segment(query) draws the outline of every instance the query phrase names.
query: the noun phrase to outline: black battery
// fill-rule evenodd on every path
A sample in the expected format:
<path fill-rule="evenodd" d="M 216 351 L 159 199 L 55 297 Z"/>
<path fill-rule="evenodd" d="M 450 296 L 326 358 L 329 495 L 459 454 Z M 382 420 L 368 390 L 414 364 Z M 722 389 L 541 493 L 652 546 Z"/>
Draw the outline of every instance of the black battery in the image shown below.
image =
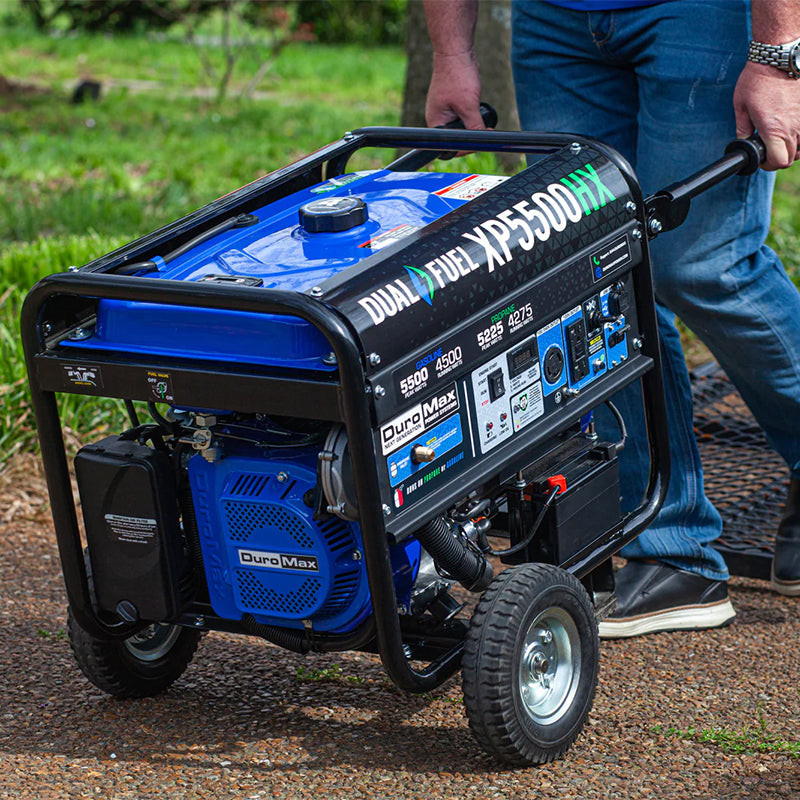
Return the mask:
<path fill-rule="evenodd" d="M 519 563 L 527 561 L 541 561 L 562 565 L 591 545 L 596 544 L 599 538 L 621 525 L 621 513 L 618 462 L 615 445 L 605 443 L 573 454 L 565 461 L 549 464 L 546 472 L 539 473 L 530 483 L 526 492 L 526 509 L 521 517 L 530 524 L 535 518 L 555 485 L 562 487 L 547 510 L 533 539 L 525 550 L 509 558 L 502 558 L 508 563 Z M 511 545 L 517 544 L 516 537 L 511 536 Z"/>
<path fill-rule="evenodd" d="M 176 617 L 191 599 L 191 562 L 181 529 L 174 472 L 168 454 L 137 442 L 115 435 L 81 449 L 76 456 L 75 467 L 83 514 L 97 609 L 130 619 L 164 621 Z"/>

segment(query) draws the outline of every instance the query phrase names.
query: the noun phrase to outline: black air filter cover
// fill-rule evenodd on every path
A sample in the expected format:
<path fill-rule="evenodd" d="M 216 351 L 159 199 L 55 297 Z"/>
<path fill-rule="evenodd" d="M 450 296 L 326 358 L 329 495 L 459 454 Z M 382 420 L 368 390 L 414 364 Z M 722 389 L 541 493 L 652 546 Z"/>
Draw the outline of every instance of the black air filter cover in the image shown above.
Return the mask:
<path fill-rule="evenodd" d="M 175 476 L 167 453 L 113 435 L 83 448 L 76 455 L 75 465 L 84 519 L 96 601 L 100 610 L 116 614 L 119 603 L 133 604 L 140 620 L 163 621 L 175 617 L 189 601 L 190 562 L 180 527 Z"/>

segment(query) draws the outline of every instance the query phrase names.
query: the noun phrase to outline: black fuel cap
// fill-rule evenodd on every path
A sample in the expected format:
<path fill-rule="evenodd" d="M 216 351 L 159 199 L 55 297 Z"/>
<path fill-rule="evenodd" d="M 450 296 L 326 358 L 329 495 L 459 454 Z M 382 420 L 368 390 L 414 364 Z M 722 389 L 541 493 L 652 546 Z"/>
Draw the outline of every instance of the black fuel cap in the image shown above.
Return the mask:
<path fill-rule="evenodd" d="M 368 219 L 367 205 L 361 198 L 353 196 L 321 198 L 308 203 L 299 209 L 299 221 L 304 230 L 310 233 L 345 231 L 362 224 Z"/>

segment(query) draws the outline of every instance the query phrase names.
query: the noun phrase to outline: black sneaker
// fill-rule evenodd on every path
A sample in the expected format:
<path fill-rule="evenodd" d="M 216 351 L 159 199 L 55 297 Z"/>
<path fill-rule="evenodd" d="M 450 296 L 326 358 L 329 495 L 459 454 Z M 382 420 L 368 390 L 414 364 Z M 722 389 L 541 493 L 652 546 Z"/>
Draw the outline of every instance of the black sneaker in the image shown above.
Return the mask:
<path fill-rule="evenodd" d="M 777 532 L 771 572 L 771 584 L 773 589 L 782 595 L 791 596 L 800 596 L 800 479 L 792 478 L 782 519 Z"/>
<path fill-rule="evenodd" d="M 654 632 L 715 628 L 729 624 L 736 614 L 729 600 L 726 582 L 711 580 L 690 572 L 672 567 L 660 562 L 630 561 L 615 574 L 617 608 L 614 613 L 599 623 L 599 636 L 604 639 L 631 637 Z"/>

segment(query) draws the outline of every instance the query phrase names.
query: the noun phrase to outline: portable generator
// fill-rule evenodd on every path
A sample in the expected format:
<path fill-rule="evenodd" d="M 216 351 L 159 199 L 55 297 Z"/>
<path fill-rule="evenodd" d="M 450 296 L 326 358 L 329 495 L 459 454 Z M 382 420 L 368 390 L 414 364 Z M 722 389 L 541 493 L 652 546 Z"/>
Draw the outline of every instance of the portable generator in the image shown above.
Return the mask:
<path fill-rule="evenodd" d="M 761 150 L 752 142 L 739 142 L 705 171 L 645 200 L 630 167 L 613 149 L 574 135 L 366 127 L 78 270 L 45 278 L 29 293 L 21 316 L 27 363 L 69 604 L 69 633 L 76 660 L 91 682 L 116 697 L 142 697 L 164 691 L 187 667 L 204 630 L 254 634 L 291 651 L 376 651 L 395 685 L 415 693 L 432 690 L 461 667 L 469 723 L 481 745 L 513 764 L 540 763 L 562 755 L 579 734 L 593 702 L 598 668 L 597 619 L 614 606 L 611 556 L 649 524 L 663 500 L 668 476 L 667 440 L 647 239 L 680 223 L 694 195 L 731 174 L 757 169 Z M 621 512 L 617 459 L 624 437 L 600 439 L 591 412 L 636 379 L 641 381 L 652 467 L 647 492 L 635 512 Z M 57 404 L 59 392 L 122 399 L 130 421 L 125 430 L 82 447 L 74 461 L 86 534 L 79 529 Z M 531 165 L 512 177 L 416 171 L 443 150 L 524 152 Z M 361 147 L 417 148 L 382 170 L 347 172 L 347 160 Z M 466 592 L 483 593 L 470 620 L 460 614 Z"/>

